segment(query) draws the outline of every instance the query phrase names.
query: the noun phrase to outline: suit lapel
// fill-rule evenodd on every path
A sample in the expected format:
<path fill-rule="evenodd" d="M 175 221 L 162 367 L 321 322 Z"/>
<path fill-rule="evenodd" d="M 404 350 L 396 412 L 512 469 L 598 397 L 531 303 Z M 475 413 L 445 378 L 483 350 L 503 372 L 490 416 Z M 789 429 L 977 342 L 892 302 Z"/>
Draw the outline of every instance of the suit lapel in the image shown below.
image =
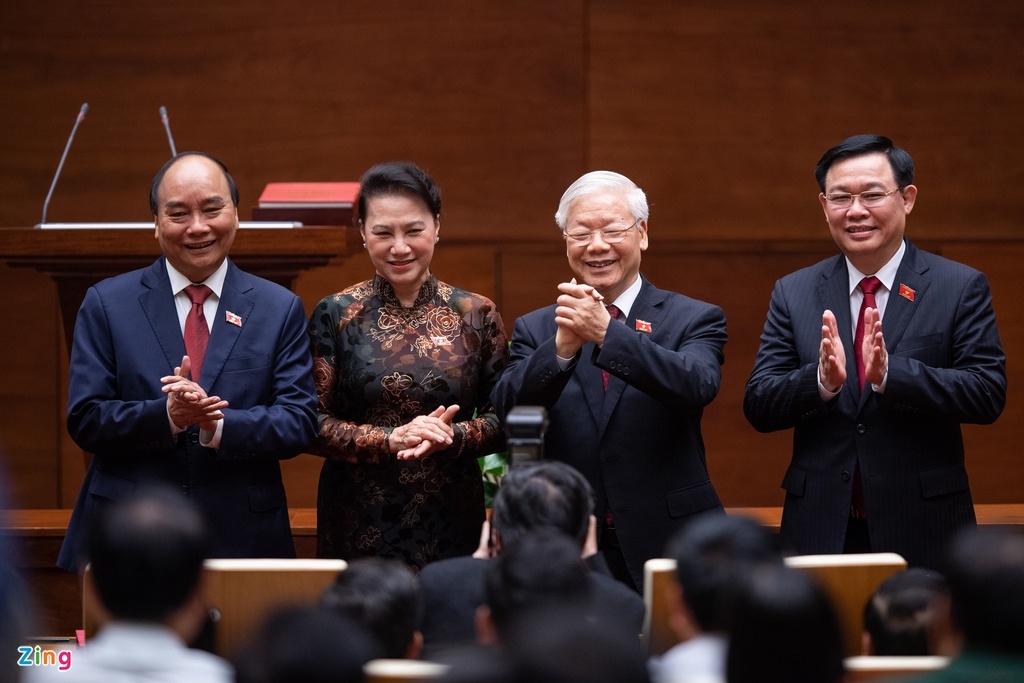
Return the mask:
<path fill-rule="evenodd" d="M 882 327 L 887 350 L 891 351 L 895 350 L 929 285 L 931 280 L 926 277 L 927 266 L 919 256 L 919 251 L 907 240 L 907 250 L 897 272 L 892 291 L 889 294 L 882 322 Z M 899 293 L 902 284 L 913 291 L 913 301 Z"/>
<path fill-rule="evenodd" d="M 835 260 L 831 269 L 823 272 L 823 279 L 818 288 L 819 308 L 823 311 L 827 309 L 832 311 L 835 316 L 840 337 L 845 351 L 847 376 L 846 391 L 852 393 L 855 401 L 859 401 L 861 393 L 857 378 L 857 367 L 853 335 L 853 323 L 850 310 L 849 275 L 845 259 L 841 254 Z"/>
<path fill-rule="evenodd" d="M 255 303 L 252 284 L 246 275 L 240 271 L 229 261 L 228 270 L 217 311 L 215 316 L 199 383 L 210 394 L 213 387 L 242 332 L 243 326 L 249 318 Z M 228 313 L 236 317 L 240 324 L 228 322 Z"/>
<path fill-rule="evenodd" d="M 139 295 L 139 303 L 153 331 L 155 337 L 168 363 L 168 373 L 180 364 L 185 352 L 183 336 L 169 280 L 163 258 L 160 258 L 149 268 L 143 272 L 141 280 L 144 289 Z"/>
<path fill-rule="evenodd" d="M 651 334 L 653 338 L 662 328 L 664 320 L 664 314 L 661 309 L 661 305 L 665 298 L 665 293 L 652 285 L 644 278 L 641 289 L 631 308 L 627 319 L 613 324 L 624 324 L 632 333 L 635 329 L 637 319 L 650 323 L 652 330 Z M 609 422 L 616 406 L 627 387 L 627 383 L 614 375 L 609 375 L 607 391 L 602 391 L 602 399 L 599 423 L 599 433 L 602 434 Z M 600 389 L 602 384 L 597 384 Z"/>

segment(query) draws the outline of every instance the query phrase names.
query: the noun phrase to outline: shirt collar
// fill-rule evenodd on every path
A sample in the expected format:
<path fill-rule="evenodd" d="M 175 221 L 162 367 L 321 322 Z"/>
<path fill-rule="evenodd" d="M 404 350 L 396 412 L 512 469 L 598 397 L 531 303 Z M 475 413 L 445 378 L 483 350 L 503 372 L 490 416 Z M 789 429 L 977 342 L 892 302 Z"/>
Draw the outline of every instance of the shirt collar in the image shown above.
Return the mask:
<path fill-rule="evenodd" d="M 226 277 L 228 265 L 228 260 L 224 259 L 216 271 L 201 283 L 193 283 L 181 273 L 174 268 L 170 262 L 165 260 L 170 283 L 173 295 L 177 295 L 183 291 L 185 287 L 191 284 L 204 284 L 210 288 L 215 296 L 220 299 Z"/>
<path fill-rule="evenodd" d="M 891 291 L 896 278 L 896 274 L 906 250 L 906 241 L 901 241 L 899 249 L 887 263 L 875 273 L 871 274 L 861 273 L 850 261 L 848 257 L 846 260 L 848 268 L 849 282 L 848 293 L 852 294 L 863 278 L 873 275 L 878 278 L 887 291 Z"/>
<path fill-rule="evenodd" d="M 638 273 L 635 281 L 612 303 L 618 308 L 622 315 L 623 320 L 628 318 L 631 309 L 642 287 L 642 278 Z"/>

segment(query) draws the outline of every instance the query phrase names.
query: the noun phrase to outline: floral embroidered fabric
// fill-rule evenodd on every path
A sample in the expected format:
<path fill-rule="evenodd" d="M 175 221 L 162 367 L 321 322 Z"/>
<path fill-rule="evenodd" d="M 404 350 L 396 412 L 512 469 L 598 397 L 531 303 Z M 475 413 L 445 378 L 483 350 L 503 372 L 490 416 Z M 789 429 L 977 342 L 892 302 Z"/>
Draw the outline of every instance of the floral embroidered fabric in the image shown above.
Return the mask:
<path fill-rule="evenodd" d="M 319 403 L 320 435 L 311 452 L 325 457 L 318 488 L 318 556 L 344 558 L 375 555 L 397 558 L 416 568 L 438 559 L 471 553 L 476 548 L 484 515 L 482 480 L 476 458 L 503 448 L 503 434 L 488 397 L 508 361 L 508 344 L 500 316 L 489 299 L 428 278 L 411 308 L 402 306 L 388 281 L 378 276 L 321 300 L 309 319 L 314 371 Z M 455 434 L 451 447 L 419 459 L 399 461 L 385 447 L 389 431 L 437 408 L 454 404 L 461 408 L 452 424 Z"/>

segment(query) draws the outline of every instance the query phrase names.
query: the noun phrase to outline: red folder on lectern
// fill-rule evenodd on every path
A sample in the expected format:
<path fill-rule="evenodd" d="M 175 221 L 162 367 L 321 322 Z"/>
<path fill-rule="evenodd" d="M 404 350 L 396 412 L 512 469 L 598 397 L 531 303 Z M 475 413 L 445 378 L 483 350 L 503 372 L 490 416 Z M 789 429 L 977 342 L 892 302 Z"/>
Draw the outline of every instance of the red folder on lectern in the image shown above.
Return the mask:
<path fill-rule="evenodd" d="M 286 220 L 299 221 L 306 225 L 351 225 L 353 208 L 360 186 L 359 182 L 274 182 L 268 183 L 260 196 L 258 207 L 253 209 L 253 220 Z"/>

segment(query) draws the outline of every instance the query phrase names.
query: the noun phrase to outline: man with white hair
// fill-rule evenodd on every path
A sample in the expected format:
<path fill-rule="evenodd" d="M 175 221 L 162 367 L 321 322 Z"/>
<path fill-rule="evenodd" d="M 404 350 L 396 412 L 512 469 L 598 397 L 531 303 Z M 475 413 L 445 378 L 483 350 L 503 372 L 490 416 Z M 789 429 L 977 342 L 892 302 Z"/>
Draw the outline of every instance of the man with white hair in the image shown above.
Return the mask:
<path fill-rule="evenodd" d="M 594 490 L 601 549 L 616 577 L 640 589 L 644 561 L 663 553 L 667 539 L 697 513 L 723 511 L 708 474 L 700 423 L 703 410 L 719 392 L 726 334 L 725 315 L 719 307 L 657 288 L 640 274 L 641 255 L 648 247 L 648 208 L 645 193 L 625 176 L 608 171 L 594 171 L 579 178 L 562 196 L 555 218 L 565 240 L 569 265 L 576 277 L 559 285 L 555 304 L 520 317 L 514 325 L 510 364 L 491 397 L 502 419 L 517 405 L 539 405 L 547 408 L 550 424 L 544 445 L 545 457 L 568 462 L 586 476 Z"/>

